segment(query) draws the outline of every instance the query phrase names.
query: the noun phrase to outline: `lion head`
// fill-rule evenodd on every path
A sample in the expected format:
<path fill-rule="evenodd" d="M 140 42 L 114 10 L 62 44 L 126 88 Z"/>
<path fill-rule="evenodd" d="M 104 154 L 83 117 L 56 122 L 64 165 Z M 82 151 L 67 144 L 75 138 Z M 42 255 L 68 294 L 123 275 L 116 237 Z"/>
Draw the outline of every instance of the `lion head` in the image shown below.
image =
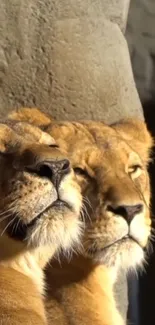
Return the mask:
<path fill-rule="evenodd" d="M 81 197 L 80 188 L 77 182 L 69 160 L 60 150 L 52 137 L 38 128 L 27 123 L 10 121 L 5 121 L 0 123 L 0 242 L 2 242 L 4 237 L 10 238 L 17 243 L 28 249 L 40 247 L 44 245 L 53 247 L 56 249 L 60 247 L 67 249 L 78 239 L 81 230 L 80 226 L 79 215 L 82 201 Z M 7 245 L 1 253 L 5 257 L 7 251 L 12 249 L 11 245 Z"/>
<path fill-rule="evenodd" d="M 55 138 L 59 146 L 67 155 L 71 161 L 79 184 L 81 188 L 83 196 L 83 204 L 85 207 L 85 218 L 86 226 L 82 241 L 83 247 L 82 254 L 98 263 L 103 263 L 111 267 L 134 268 L 144 260 L 144 249 L 146 248 L 151 230 L 150 207 L 150 188 L 149 177 L 147 169 L 149 158 L 150 150 L 153 144 L 152 140 L 144 122 L 134 119 L 127 119 L 119 123 L 108 126 L 101 122 L 66 122 L 46 121 L 42 123 L 42 129 Z M 37 125 L 37 114 L 35 110 L 33 122 Z M 25 119 L 23 110 L 20 117 L 23 121 Z M 12 117 L 14 118 L 18 112 Z"/>

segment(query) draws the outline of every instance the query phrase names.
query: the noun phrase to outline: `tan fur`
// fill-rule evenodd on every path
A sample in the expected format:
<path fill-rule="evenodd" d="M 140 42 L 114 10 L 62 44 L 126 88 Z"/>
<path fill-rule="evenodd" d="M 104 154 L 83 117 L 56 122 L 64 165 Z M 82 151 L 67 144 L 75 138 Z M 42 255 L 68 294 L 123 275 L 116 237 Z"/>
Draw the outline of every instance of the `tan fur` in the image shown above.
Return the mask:
<path fill-rule="evenodd" d="M 124 324 L 117 310 L 113 293 L 113 274 L 109 269 L 102 265 L 95 265 L 89 260 L 81 258 L 73 258 L 70 264 L 65 261 L 62 261 L 61 266 L 56 263 L 47 269 L 48 289 L 48 294 L 46 302 L 46 306 L 48 317 L 48 324 L 53 324 L 57 325 L 61 324 L 66 325 L 71 324 L 78 325 L 80 324 L 85 325 L 109 325 L 113 324 L 122 325 Z"/>
<path fill-rule="evenodd" d="M 21 324 L 40 325 L 47 324 L 43 298 L 44 292 L 44 277 L 43 270 L 46 264 L 49 260 L 58 250 L 63 249 L 68 250 L 78 240 L 81 230 L 81 225 L 79 218 L 81 203 L 81 199 L 80 188 L 71 169 L 63 176 L 57 191 L 49 176 L 39 174 L 39 166 L 42 162 L 66 159 L 64 155 L 55 145 L 55 141 L 51 136 L 32 125 L 22 122 L 16 122 L 6 121 L 0 124 L 0 205 L 0 325 L 16 325 Z M 56 207 L 52 204 L 58 199 L 58 193 L 60 199 L 68 204 L 68 206 Z"/>
<path fill-rule="evenodd" d="M 47 324 L 45 311 L 42 297 L 39 293 L 35 285 L 29 276 L 28 277 L 12 268 L 0 266 L 0 275 L 1 273 L 0 280 L 0 324 L 5 325 L 17 325 L 21 324 L 28 325 L 28 324 L 35 325 L 40 325 Z"/>
<path fill-rule="evenodd" d="M 47 125 L 51 123 L 51 118 L 46 115 L 37 109 L 35 108 L 29 109 L 31 108 L 22 108 L 15 111 L 13 111 L 9 114 L 9 118 L 13 120 L 20 121 L 28 121 L 28 122 L 33 124 L 34 125 L 39 126 L 43 125 Z"/>
<path fill-rule="evenodd" d="M 78 324 L 119 325 L 123 323 L 116 308 L 113 295 L 113 285 L 119 268 L 130 269 L 141 266 L 144 259 L 144 249 L 147 245 L 151 229 L 151 224 L 149 207 L 150 203 L 150 187 L 147 169 L 150 151 L 153 144 L 152 139 L 144 123 L 135 119 L 129 119 L 108 127 L 102 122 L 53 122 L 45 126 L 43 122 L 42 129 L 54 137 L 62 150 L 69 156 L 77 176 L 82 192 L 86 227 L 82 242 L 83 246 L 78 257 L 74 256 L 68 265 L 63 261 L 60 266 L 56 264 L 47 270 L 47 280 L 49 284 L 49 293 L 47 305 L 50 320 L 57 324 Z M 129 206 L 141 204 L 142 210 L 136 213 L 129 226 L 125 218 L 117 208 L 125 205 Z M 131 237 L 125 237 L 129 233 Z"/>

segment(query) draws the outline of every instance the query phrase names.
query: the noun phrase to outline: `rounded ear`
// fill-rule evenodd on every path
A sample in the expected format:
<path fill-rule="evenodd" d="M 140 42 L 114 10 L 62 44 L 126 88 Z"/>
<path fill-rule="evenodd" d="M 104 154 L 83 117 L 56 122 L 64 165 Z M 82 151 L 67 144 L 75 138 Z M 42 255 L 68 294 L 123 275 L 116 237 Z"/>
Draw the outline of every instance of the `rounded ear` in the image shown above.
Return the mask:
<path fill-rule="evenodd" d="M 11 147 L 15 147 L 16 144 L 18 144 L 18 140 L 14 131 L 15 130 L 13 130 L 8 126 L 6 124 L 0 123 L 0 153 L 4 153 L 9 152 L 9 151 Z"/>
<path fill-rule="evenodd" d="M 127 118 L 129 119 L 124 119 L 120 121 L 117 123 L 111 125 L 112 128 L 129 144 L 139 155 L 143 161 L 147 164 L 149 161 L 149 157 L 152 149 L 154 145 L 154 142 L 152 137 L 147 128 L 146 123 L 138 119 L 134 118 Z"/>
<path fill-rule="evenodd" d="M 11 112 L 8 116 L 8 119 L 12 120 L 21 121 L 27 122 L 39 127 L 42 126 L 46 126 L 50 124 L 52 120 L 52 118 L 46 114 L 41 111 L 40 109 L 34 108 L 22 108 L 15 110 Z"/>
<path fill-rule="evenodd" d="M 53 137 L 49 134 L 41 130 L 40 128 L 26 122 L 21 121 L 23 122 L 18 122 L 14 124 L 13 129 L 16 133 L 22 137 L 24 137 L 25 140 L 32 142 L 32 140 L 34 140 L 38 143 L 48 145 L 55 145 L 56 143 Z"/>

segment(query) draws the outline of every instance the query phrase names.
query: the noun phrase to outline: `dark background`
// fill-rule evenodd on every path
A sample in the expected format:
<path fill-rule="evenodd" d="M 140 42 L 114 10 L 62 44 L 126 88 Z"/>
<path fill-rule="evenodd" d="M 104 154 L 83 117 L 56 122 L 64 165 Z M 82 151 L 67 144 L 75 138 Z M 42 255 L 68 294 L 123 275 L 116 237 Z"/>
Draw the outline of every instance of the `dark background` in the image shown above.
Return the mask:
<path fill-rule="evenodd" d="M 136 84 L 144 110 L 145 119 L 147 123 L 148 127 L 155 139 L 155 0 L 130 0 L 130 6 L 126 32 L 126 36 L 129 48 L 133 71 Z M 146 272 L 141 275 L 140 274 L 137 281 L 136 275 L 129 275 L 129 324 L 136 325 L 155 325 L 155 241 L 153 244 L 154 251 L 150 257 L 149 260 L 148 266 L 146 266 Z M 152 215 L 153 225 L 155 229 L 155 149 L 153 155 L 154 160 L 152 164 L 150 164 L 150 169 L 152 189 Z"/>
<path fill-rule="evenodd" d="M 152 241 L 154 250 L 149 259 L 149 263 L 147 267 L 146 268 L 146 273 L 140 276 L 139 296 L 140 308 L 139 307 L 140 313 L 140 325 L 155 325 L 155 242 L 153 242 Z M 143 103 L 144 114 L 148 127 L 155 139 L 155 96 L 154 98 L 152 94 L 152 99 Z M 153 163 L 150 164 L 151 183 L 152 187 L 152 212 L 153 228 L 155 228 L 155 151 L 154 149 L 153 156 Z"/>

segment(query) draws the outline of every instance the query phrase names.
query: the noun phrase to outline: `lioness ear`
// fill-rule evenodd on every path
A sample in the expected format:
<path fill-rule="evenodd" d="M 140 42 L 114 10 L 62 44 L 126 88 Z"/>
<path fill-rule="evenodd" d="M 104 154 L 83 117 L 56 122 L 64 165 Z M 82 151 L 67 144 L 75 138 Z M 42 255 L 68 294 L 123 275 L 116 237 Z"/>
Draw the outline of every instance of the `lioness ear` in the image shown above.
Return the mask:
<path fill-rule="evenodd" d="M 27 122 L 39 127 L 40 126 L 46 126 L 50 124 L 52 120 L 52 118 L 46 114 L 44 113 L 40 110 L 36 108 L 22 108 L 15 110 L 11 112 L 8 116 L 9 119 L 18 121 L 22 121 Z"/>
<path fill-rule="evenodd" d="M 136 151 L 144 162 L 146 164 L 148 163 L 151 150 L 154 144 L 153 138 L 147 129 L 145 122 L 142 121 L 137 119 L 131 118 L 130 119 L 126 119 L 122 120 L 117 123 L 111 125 L 112 128 L 116 130 L 125 141 L 132 147 L 134 151 Z"/>
<path fill-rule="evenodd" d="M 19 122 L 14 124 L 12 124 L 11 127 L 5 123 L 6 124 L 0 123 L 0 153 L 4 153 L 3 154 L 11 152 L 11 150 L 15 150 L 14 149 L 18 144 L 18 148 L 20 147 L 27 142 L 31 143 L 35 140 L 38 143 L 46 145 L 54 145 L 56 144 L 54 138 L 53 138 L 47 133 L 42 131 L 41 129 L 34 126 L 25 122 Z"/>
<path fill-rule="evenodd" d="M 0 153 L 4 153 L 8 152 L 10 148 L 15 146 L 18 142 L 18 140 L 14 131 L 10 127 L 5 124 L 0 123 Z"/>
<path fill-rule="evenodd" d="M 29 141 L 32 141 L 32 139 L 41 144 L 50 145 L 55 145 L 56 143 L 53 137 L 49 136 L 51 135 L 47 133 L 42 131 L 41 129 L 33 125 L 26 122 L 18 122 L 14 124 L 13 129 L 16 133 L 22 137 L 24 136 L 25 139 Z"/>

